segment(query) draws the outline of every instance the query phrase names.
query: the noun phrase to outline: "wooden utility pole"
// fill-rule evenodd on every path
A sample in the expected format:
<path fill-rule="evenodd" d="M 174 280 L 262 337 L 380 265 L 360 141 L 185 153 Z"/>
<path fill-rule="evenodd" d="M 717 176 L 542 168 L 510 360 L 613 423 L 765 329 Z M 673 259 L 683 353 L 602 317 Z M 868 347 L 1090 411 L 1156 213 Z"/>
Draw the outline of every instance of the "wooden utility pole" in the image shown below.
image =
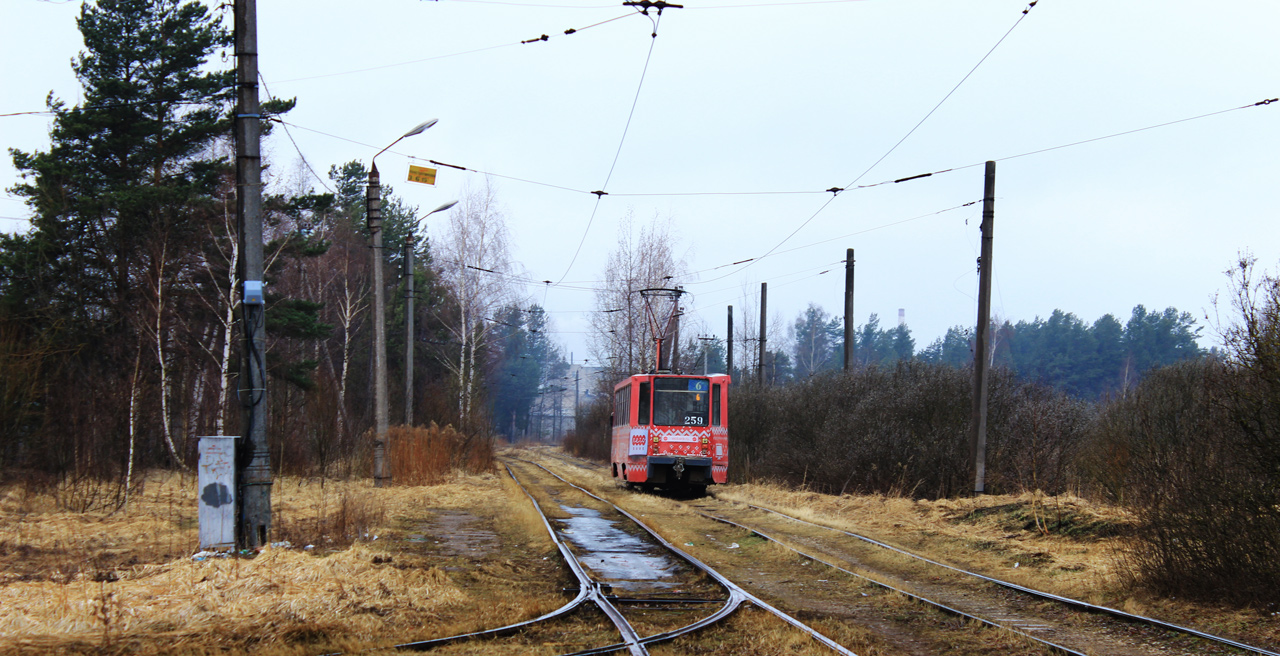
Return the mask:
<path fill-rule="evenodd" d="M 844 358 L 843 369 L 848 373 L 852 368 L 854 353 L 854 267 L 855 263 L 854 254 L 854 249 L 848 247 L 846 257 L 846 268 L 844 306 L 844 343 L 843 354 Z"/>
<path fill-rule="evenodd" d="M 975 495 L 985 493 L 985 459 L 988 395 L 988 374 L 990 339 L 990 301 L 991 295 L 995 173 L 995 161 L 987 161 L 985 168 L 984 196 L 981 230 L 981 254 L 979 262 L 979 287 L 978 310 L 974 350 L 974 386 L 970 444 L 970 453 L 973 465 Z"/>
<path fill-rule="evenodd" d="M 268 545 L 271 523 L 271 472 L 266 430 L 268 404 L 267 399 L 265 353 L 265 310 L 262 287 L 264 264 L 260 138 L 262 121 L 258 93 L 258 59 L 255 0 L 234 0 L 234 33 L 237 74 L 237 109 L 234 125 L 236 156 L 236 196 L 239 237 L 242 253 L 239 277 L 243 281 L 242 308 L 242 351 L 239 396 L 243 410 L 240 444 L 236 455 L 238 515 L 236 541 L 240 548 L 255 549 Z"/>
<path fill-rule="evenodd" d="M 733 306 L 729 305 L 727 313 L 727 340 L 726 338 L 727 352 L 726 373 L 732 376 L 734 372 L 733 361 L 733 344 L 734 338 Z"/>
<path fill-rule="evenodd" d="M 760 386 L 764 386 L 765 373 L 766 337 L 767 297 L 767 283 L 761 282 L 760 307 L 759 344 L 757 376 L 757 381 Z"/>

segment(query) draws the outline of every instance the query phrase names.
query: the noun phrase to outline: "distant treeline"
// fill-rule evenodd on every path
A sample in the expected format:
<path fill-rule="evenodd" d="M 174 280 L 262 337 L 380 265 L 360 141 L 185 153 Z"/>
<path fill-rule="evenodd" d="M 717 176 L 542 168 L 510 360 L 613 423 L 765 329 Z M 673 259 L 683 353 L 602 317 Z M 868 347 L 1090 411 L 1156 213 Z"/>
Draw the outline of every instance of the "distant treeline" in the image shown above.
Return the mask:
<path fill-rule="evenodd" d="M 1202 329 L 1191 314 L 1169 306 L 1162 312 L 1150 312 L 1142 305 L 1136 306 L 1125 324 L 1109 313 L 1089 324 L 1072 313 L 1057 309 L 1046 319 L 992 322 L 992 366 L 1007 369 L 1023 380 L 1043 383 L 1079 398 L 1096 399 L 1134 387 L 1144 373 L 1154 368 L 1207 355 L 1196 341 Z M 844 331 L 842 319 L 811 303 L 788 327 L 785 339 L 776 338 L 779 346 L 765 354 L 765 381 L 771 385 L 784 385 L 843 368 Z M 912 359 L 961 367 L 972 365 L 974 329 L 957 325 L 918 352 L 908 325 L 882 327 L 877 314 L 872 314 L 866 323 L 855 328 L 854 363 L 859 366 L 889 366 Z M 711 368 L 724 367 L 724 344 L 716 340 L 706 350 Z M 701 371 L 700 360 L 694 360 L 702 347 L 691 341 L 685 350 L 689 355 L 685 371 Z M 737 381 L 755 380 L 754 358 L 734 373 Z M 738 349 L 755 347 L 748 338 Z"/>
<path fill-rule="evenodd" d="M 1161 312 L 1150 312 L 1142 305 L 1136 305 L 1126 323 L 1122 323 L 1109 313 L 1088 324 L 1072 313 L 1055 310 L 1048 318 L 993 325 L 992 338 L 993 366 L 1007 368 L 1025 380 L 1041 382 L 1081 398 L 1097 398 L 1133 387 L 1144 373 L 1154 368 L 1201 357 L 1207 353 L 1195 342 L 1201 331 L 1192 315 L 1170 307 Z M 973 329 L 955 326 L 919 353 L 918 357 L 927 362 L 937 362 L 961 366 L 973 363 Z"/>

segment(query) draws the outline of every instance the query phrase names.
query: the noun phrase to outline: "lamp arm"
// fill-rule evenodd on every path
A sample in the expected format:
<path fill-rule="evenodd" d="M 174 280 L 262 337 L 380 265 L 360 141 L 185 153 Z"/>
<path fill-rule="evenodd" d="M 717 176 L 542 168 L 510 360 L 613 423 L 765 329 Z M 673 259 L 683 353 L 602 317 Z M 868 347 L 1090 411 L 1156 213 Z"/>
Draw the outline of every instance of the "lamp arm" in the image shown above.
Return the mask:
<path fill-rule="evenodd" d="M 405 136 L 401 136 L 394 141 L 386 147 L 379 151 L 374 156 L 371 160 L 371 167 L 378 156 L 385 152 L 405 138 Z"/>

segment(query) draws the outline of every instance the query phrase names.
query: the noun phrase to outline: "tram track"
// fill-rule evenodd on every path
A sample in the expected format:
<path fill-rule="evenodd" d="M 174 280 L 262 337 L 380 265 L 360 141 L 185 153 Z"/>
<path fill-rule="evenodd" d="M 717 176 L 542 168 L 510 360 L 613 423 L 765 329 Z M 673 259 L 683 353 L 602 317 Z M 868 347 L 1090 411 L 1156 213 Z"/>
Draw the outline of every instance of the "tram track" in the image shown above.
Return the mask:
<path fill-rule="evenodd" d="M 1215 644 L 1262 656 L 1280 656 L 1279 653 L 1182 625 L 1050 593 L 949 565 L 854 532 L 823 525 L 754 504 L 746 504 L 748 508 L 781 517 L 786 520 L 840 534 L 915 560 L 1022 594 L 1089 612 L 1110 616 L 1123 621 L 1143 624 L 1172 632 L 1180 633 Z M 758 533 L 755 529 L 704 513 L 699 513 L 713 520 L 730 524 Z M 773 538 L 760 534 L 768 540 Z"/>
<path fill-rule="evenodd" d="M 805 520 L 770 508 L 747 504 L 741 509 L 713 498 L 687 504 L 703 517 L 781 546 L 797 555 L 899 593 L 947 613 L 1010 632 L 1053 652 L 1067 654 L 1164 654 L 1249 653 L 1264 656 L 1280 656 L 1276 652 L 1173 623 L 1044 592 L 952 566 L 855 533 Z M 911 561 L 922 567 L 936 568 L 950 576 L 970 580 L 967 584 L 921 581 L 944 577 L 916 574 L 896 575 L 842 542 L 855 542 Z M 547 453 L 558 460 L 591 471 L 591 467 L 564 456 Z M 781 528 L 779 521 L 806 527 L 809 533 Z M 977 584 L 998 588 L 1004 595 L 978 589 Z M 772 515 L 777 521 L 766 521 Z"/>
<path fill-rule="evenodd" d="M 648 646 L 677 639 L 723 621 L 745 604 L 750 604 L 777 617 L 835 653 L 850 656 L 857 655 L 794 617 L 776 608 L 742 588 L 664 538 L 639 518 L 605 499 L 567 480 L 537 463 L 507 458 L 503 463 L 507 473 L 532 504 L 558 551 L 578 582 L 577 595 L 557 610 L 527 621 L 484 631 L 397 645 L 394 649 L 424 651 L 452 643 L 511 635 L 538 624 L 563 618 L 592 604 L 607 617 L 622 638 L 620 642 L 568 652 L 564 656 L 583 656 L 626 651 L 634 655 L 648 654 Z M 600 575 L 608 569 L 599 553 L 586 552 L 571 538 L 575 529 L 573 517 L 597 520 L 588 504 L 574 505 L 564 499 L 568 489 L 589 498 L 598 509 L 611 511 L 640 531 L 656 546 L 679 559 L 688 567 L 684 573 L 710 579 L 722 592 L 717 598 L 707 598 L 707 586 L 688 579 L 662 595 L 646 594 L 626 596 L 611 593 L 621 582 Z M 719 606 L 689 623 L 677 617 L 675 626 L 642 635 L 633 622 L 637 614 L 659 614 L 690 615 L 689 607 Z M 534 467 L 559 483 L 559 490 L 534 482 L 529 470 Z M 539 495 L 559 505 L 561 513 L 549 512 Z M 656 622 L 651 617 L 642 623 L 647 628 L 662 624 L 673 624 L 669 620 Z M 613 534 L 603 536 L 605 541 L 626 541 Z M 587 532 L 600 527 L 593 520 L 585 525 Z M 535 495 L 532 486 L 544 488 Z M 606 524 L 614 520 L 602 518 Z"/>

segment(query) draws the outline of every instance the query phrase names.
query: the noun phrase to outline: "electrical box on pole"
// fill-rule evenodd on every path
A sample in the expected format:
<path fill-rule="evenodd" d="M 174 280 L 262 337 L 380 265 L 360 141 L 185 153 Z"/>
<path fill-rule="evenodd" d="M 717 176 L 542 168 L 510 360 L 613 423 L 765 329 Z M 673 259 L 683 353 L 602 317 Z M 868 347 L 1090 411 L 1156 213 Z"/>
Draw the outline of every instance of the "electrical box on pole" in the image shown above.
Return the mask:
<path fill-rule="evenodd" d="M 243 284 L 243 291 L 242 302 L 246 305 L 263 305 L 264 301 L 263 290 L 263 284 L 261 280 L 246 280 Z"/>

